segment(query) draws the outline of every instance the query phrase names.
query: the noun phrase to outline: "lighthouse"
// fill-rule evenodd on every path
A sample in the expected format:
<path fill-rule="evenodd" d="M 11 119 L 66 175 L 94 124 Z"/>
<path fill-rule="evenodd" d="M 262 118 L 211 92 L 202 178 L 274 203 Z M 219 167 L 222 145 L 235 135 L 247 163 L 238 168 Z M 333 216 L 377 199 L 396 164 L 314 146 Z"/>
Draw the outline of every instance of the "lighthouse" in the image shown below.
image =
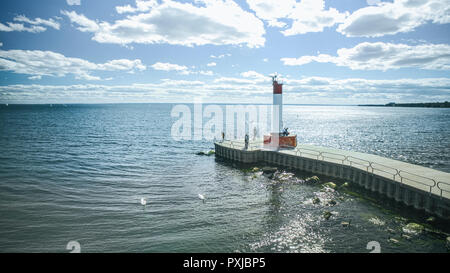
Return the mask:
<path fill-rule="evenodd" d="M 282 92 L 283 84 L 278 83 L 277 76 L 278 75 L 276 75 L 272 77 L 273 90 L 273 107 L 272 120 L 272 124 L 273 132 L 280 132 L 283 128 L 283 96 Z"/>
<path fill-rule="evenodd" d="M 297 145 L 297 135 L 290 135 L 287 128 L 284 130 L 283 123 L 283 84 L 278 82 L 277 75 L 272 76 L 273 91 L 273 100 L 272 123 L 272 134 L 264 136 L 264 145 L 268 148 L 274 149 L 285 148 L 295 148 Z"/>

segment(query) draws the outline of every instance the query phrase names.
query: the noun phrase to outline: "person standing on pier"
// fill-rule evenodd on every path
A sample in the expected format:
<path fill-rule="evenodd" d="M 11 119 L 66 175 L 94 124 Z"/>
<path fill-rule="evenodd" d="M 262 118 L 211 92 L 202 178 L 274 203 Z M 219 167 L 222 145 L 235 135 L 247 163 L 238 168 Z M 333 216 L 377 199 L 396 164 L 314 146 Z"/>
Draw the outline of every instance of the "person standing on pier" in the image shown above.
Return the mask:
<path fill-rule="evenodd" d="M 247 133 L 245 136 L 245 150 L 249 149 L 248 148 L 249 140 L 249 136 Z"/>

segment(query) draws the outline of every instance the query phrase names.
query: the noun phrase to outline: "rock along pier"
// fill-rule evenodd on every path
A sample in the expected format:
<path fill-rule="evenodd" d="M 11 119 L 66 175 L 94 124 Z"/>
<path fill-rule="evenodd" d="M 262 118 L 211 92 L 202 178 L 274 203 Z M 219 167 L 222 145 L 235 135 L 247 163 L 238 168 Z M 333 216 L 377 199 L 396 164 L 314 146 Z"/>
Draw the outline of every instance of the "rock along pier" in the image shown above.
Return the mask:
<path fill-rule="evenodd" d="M 215 154 L 219 157 L 243 163 L 264 163 L 277 165 L 346 180 L 350 183 L 381 194 L 419 210 L 424 210 L 429 213 L 445 219 L 450 219 L 450 173 L 440 171 L 391 159 L 369 154 L 315 146 L 298 144 L 296 148 L 272 150 L 265 149 L 261 142 L 250 142 L 246 150 L 244 141 L 227 141 L 215 142 Z"/>

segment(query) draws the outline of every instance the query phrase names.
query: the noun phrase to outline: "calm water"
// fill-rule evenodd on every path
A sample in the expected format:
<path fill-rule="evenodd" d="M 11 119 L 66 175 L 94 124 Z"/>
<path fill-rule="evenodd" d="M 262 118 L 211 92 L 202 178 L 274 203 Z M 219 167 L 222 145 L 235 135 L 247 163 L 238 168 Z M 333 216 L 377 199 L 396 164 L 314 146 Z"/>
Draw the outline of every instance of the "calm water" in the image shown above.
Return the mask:
<path fill-rule="evenodd" d="M 82 252 L 370 252 L 366 248 L 368 241 L 379 241 L 382 252 L 446 252 L 445 237 L 448 232 L 448 223 L 435 222 L 427 228 L 438 231 L 415 234 L 404 233 L 402 228 L 409 222 L 425 223 L 426 216 L 385 201 L 376 196 L 361 198 L 342 191 L 321 192 L 319 186 L 302 183 L 302 179 L 314 175 L 282 170 L 281 178 L 273 179 L 247 171 L 254 166 L 243 166 L 206 156 L 196 156 L 196 152 L 210 150 L 214 146 L 208 141 L 175 141 L 170 138 L 170 130 L 174 119 L 169 115 L 173 105 L 165 104 L 91 105 L 0 106 L 0 252 L 67 252 L 66 246 L 69 241 L 76 240 L 81 244 Z M 298 134 L 300 142 L 377 154 L 450 172 L 450 109 L 337 107 L 312 106 L 285 106 L 285 124 Z M 328 198 L 338 202 L 334 207 L 323 205 Z M 147 198 L 148 204 L 145 208 L 139 204 L 141 197 Z M 325 211 L 333 212 L 329 221 L 322 216 Z M 319 205 L 311 202 L 316 196 L 323 200 Z M 208 198 L 204 204 L 197 196 L 203 194 Z M 342 227 L 341 221 L 351 222 L 349 227 Z M 320 177 L 339 184 L 343 182 Z M 392 242 L 388 238 L 395 238 L 399 243 Z"/>

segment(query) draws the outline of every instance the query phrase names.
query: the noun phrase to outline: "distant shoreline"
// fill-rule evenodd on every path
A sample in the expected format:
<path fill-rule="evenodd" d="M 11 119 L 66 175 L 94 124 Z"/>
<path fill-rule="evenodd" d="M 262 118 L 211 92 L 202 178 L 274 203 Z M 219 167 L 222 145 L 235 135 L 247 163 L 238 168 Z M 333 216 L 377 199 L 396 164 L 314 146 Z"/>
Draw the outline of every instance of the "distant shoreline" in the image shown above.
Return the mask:
<path fill-rule="evenodd" d="M 357 106 L 362 106 L 381 107 L 415 107 L 434 108 L 450 108 L 450 102 L 446 101 L 445 102 L 441 102 L 421 103 L 390 103 L 382 105 L 371 104 L 363 105 L 359 105 Z"/>

